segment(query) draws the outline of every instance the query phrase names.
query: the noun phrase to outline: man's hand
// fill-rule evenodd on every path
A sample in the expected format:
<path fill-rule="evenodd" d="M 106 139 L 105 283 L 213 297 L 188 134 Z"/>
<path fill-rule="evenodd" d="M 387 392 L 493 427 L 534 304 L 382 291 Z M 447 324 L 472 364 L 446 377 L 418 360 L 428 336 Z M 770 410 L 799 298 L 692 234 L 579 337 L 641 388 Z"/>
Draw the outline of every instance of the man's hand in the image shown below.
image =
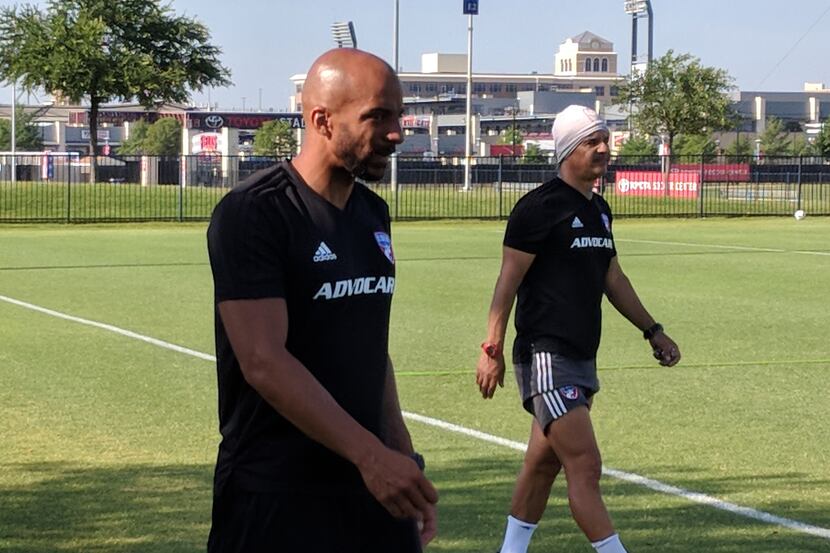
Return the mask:
<path fill-rule="evenodd" d="M 478 361 L 476 381 L 483 398 L 487 399 L 492 398 L 496 390 L 497 385 L 503 388 L 504 384 L 505 363 L 503 353 L 499 352 L 493 359 L 483 351 Z"/>
<path fill-rule="evenodd" d="M 438 500 L 438 494 L 433 486 L 410 457 L 381 445 L 368 452 L 356 465 L 370 493 L 396 518 L 409 518 L 423 523 L 422 539 L 434 537 L 436 526 L 436 515 L 435 504 Z"/>
<path fill-rule="evenodd" d="M 437 512 L 435 504 L 428 504 L 427 512 L 423 513 L 423 518 L 417 520 L 422 547 L 430 543 L 437 533 Z"/>
<path fill-rule="evenodd" d="M 668 335 L 661 331 L 655 334 L 649 341 L 653 351 L 654 357 L 659 361 L 660 365 L 669 367 L 677 364 L 681 358 L 681 354 L 677 345 Z"/>

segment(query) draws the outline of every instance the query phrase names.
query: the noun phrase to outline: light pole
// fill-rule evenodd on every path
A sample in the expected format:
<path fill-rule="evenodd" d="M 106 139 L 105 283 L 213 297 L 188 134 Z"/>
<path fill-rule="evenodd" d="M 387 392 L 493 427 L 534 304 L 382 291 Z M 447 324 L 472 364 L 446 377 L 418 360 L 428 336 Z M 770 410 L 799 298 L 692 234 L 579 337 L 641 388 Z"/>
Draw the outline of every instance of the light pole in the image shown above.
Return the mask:
<path fill-rule="evenodd" d="M 396 75 L 399 69 L 399 55 L 398 51 L 399 41 L 399 0 L 395 0 L 394 5 L 394 12 L 393 17 L 394 21 L 393 28 L 393 65 Z M 390 184 L 397 205 L 398 181 L 398 157 L 399 153 L 396 151 L 392 154 L 391 165 L 391 169 Z"/>
<path fill-rule="evenodd" d="M 648 17 L 648 50 L 645 65 L 652 61 L 653 57 L 653 12 L 650 0 L 624 0 L 624 6 L 625 12 L 632 15 L 632 23 L 631 72 L 643 64 L 640 62 L 638 54 L 638 20 L 644 17 Z"/>
<path fill-rule="evenodd" d="M 17 100 L 16 83 L 16 78 L 13 78 L 12 83 L 12 93 L 11 116 L 11 126 L 10 147 L 12 164 L 11 165 L 11 181 L 12 185 L 16 185 L 16 162 L 17 164 L 16 155 L 16 104 Z"/>
<path fill-rule="evenodd" d="M 473 33 L 473 16 L 478 14 L 478 0 L 464 0 L 464 5 L 463 13 L 468 16 L 468 34 L 467 59 L 466 111 L 465 150 L 465 166 L 463 191 L 469 191 L 471 182 L 471 155 L 472 127 L 471 123 L 472 115 L 472 55 Z"/>
<path fill-rule="evenodd" d="M 516 124 L 516 115 L 519 107 L 515 106 L 507 106 L 504 110 L 508 110 L 511 115 L 512 124 L 511 125 L 511 133 L 510 137 L 511 147 L 511 156 L 516 157 L 516 131 L 517 133 Z"/>
<path fill-rule="evenodd" d="M 354 26 L 352 21 L 346 22 L 336 22 L 331 25 L 331 29 L 332 37 L 337 45 L 338 48 L 346 47 L 351 48 L 357 48 L 357 41 Z"/>

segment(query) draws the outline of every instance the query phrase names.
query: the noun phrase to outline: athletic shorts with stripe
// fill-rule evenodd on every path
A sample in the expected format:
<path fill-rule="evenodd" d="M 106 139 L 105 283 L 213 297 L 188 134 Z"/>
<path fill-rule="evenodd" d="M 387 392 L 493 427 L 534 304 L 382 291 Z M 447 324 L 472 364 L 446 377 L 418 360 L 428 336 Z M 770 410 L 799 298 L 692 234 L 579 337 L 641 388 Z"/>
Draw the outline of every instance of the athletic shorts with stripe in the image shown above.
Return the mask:
<path fill-rule="evenodd" d="M 524 408 L 537 419 L 542 428 L 546 429 L 550 423 L 562 417 L 577 406 L 584 405 L 590 408 L 590 399 L 599 389 L 595 359 L 580 360 L 569 358 L 553 352 L 538 351 L 534 353 L 530 363 L 515 363 L 514 369 Z"/>

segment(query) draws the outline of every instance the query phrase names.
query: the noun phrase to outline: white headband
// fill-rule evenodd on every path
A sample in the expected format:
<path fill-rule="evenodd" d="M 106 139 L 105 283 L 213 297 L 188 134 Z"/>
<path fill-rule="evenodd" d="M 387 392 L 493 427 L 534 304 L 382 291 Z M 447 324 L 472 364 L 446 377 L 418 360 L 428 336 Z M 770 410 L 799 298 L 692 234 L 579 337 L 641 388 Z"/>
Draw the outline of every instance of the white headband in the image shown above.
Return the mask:
<path fill-rule="evenodd" d="M 608 130 L 607 126 L 594 110 L 580 105 L 570 105 L 557 115 L 554 122 L 552 132 L 558 163 L 561 164 L 583 140 L 598 130 Z"/>

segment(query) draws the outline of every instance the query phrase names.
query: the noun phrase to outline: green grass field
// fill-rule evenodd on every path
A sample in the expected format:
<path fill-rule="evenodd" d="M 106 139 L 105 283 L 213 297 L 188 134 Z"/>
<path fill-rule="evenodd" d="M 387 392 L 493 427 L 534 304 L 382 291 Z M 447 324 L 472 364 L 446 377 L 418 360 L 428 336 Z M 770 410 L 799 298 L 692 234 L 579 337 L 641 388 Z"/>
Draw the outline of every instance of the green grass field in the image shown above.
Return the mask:
<path fill-rule="evenodd" d="M 638 332 L 607 306 L 600 358 L 602 389 L 595 402 L 594 419 L 606 466 L 824 530 L 826 538 L 763 522 L 610 477 L 603 484 L 611 513 L 631 553 L 761 552 L 765 553 L 830 552 L 830 379 L 828 304 L 830 293 L 830 219 L 809 217 L 800 222 L 789 219 L 620 220 L 616 230 L 621 262 L 650 309 L 682 347 L 684 359 L 675 369 L 658 368 Z M 202 224 L 154 225 L 108 226 L 0 226 L 0 461 L 0 550 L 12 553 L 71 552 L 202 552 L 209 525 L 212 471 L 217 442 L 215 369 L 212 362 L 8 302 L 15 300 L 118 327 L 212 355 L 212 292 Z M 399 263 L 391 342 L 404 410 L 522 443 L 531 422 L 520 406 L 512 379 L 491 401 L 481 401 L 474 384 L 474 367 L 500 258 L 501 223 L 397 223 L 393 237 Z M 520 451 L 412 420 L 409 427 L 440 493 L 440 532 L 430 552 L 492 552 L 499 546 Z M 592 551 L 568 515 L 563 482 L 558 482 L 530 550 L 535 553 Z"/>

